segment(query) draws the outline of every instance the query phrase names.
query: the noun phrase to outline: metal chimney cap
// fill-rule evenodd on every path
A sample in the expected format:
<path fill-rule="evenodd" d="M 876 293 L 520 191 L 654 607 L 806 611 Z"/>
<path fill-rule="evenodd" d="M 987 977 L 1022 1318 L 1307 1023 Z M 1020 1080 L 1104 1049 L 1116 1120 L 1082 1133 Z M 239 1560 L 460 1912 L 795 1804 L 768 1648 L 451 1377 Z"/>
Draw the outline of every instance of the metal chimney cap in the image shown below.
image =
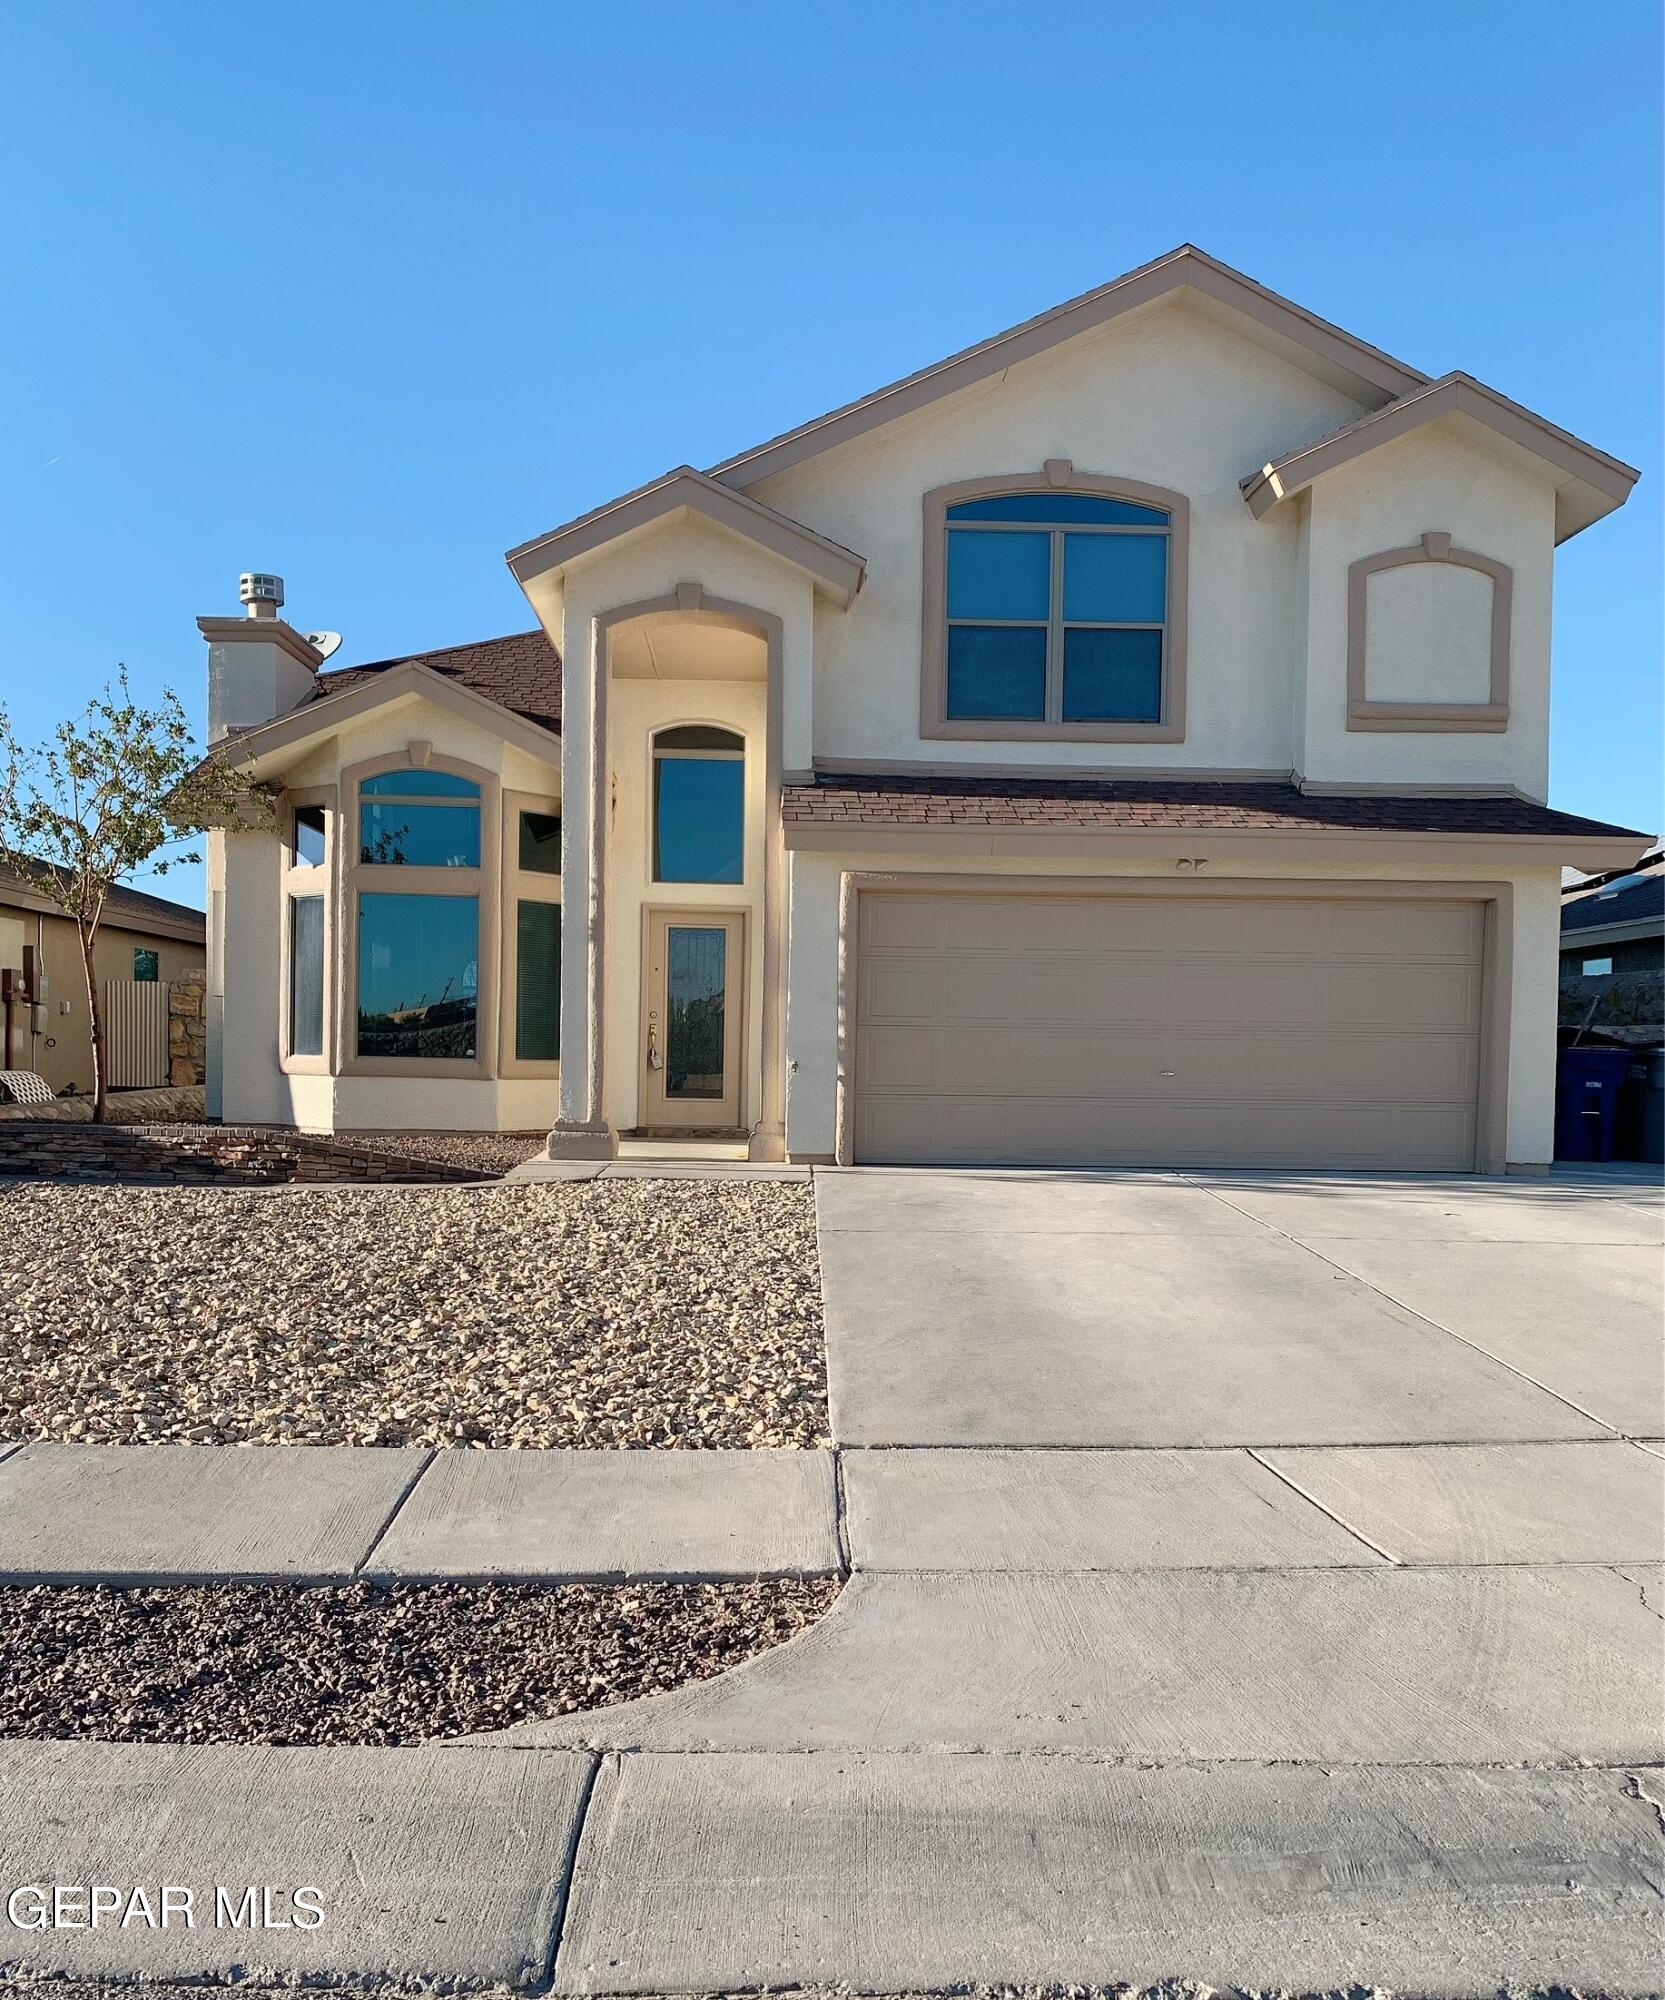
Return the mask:
<path fill-rule="evenodd" d="M 239 585 L 240 601 L 247 606 L 270 605 L 275 609 L 281 607 L 285 600 L 283 579 L 275 574 L 256 572 L 240 574 Z"/>

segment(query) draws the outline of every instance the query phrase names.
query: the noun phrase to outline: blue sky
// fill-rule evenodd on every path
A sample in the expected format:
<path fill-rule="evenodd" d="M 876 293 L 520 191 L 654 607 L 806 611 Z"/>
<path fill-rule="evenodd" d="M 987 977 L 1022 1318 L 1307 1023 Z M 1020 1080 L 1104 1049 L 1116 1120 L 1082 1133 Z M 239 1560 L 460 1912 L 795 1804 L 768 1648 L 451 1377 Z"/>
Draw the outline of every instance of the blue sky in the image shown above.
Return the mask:
<path fill-rule="evenodd" d="M 683 460 L 707 464 L 1190 240 L 1428 372 L 1461 367 L 1645 471 L 1628 508 L 1567 546 L 1558 562 L 1553 802 L 1651 829 L 1660 826 L 1660 12 L 1654 0 L 1470 0 L 1426 18 L 1359 4 L 987 4 L 568 6 L 512 0 L 125 6 L 11 0 L 0 88 L 0 694 L 28 735 L 80 705 L 123 659 L 141 691 L 175 685 L 200 718 L 204 660 L 194 616 L 233 610 L 242 568 L 283 572 L 295 623 L 346 632 L 340 664 L 524 628 L 530 617 L 501 560 L 504 549 Z M 167 893 L 195 896 L 195 877 L 171 874 Z"/>

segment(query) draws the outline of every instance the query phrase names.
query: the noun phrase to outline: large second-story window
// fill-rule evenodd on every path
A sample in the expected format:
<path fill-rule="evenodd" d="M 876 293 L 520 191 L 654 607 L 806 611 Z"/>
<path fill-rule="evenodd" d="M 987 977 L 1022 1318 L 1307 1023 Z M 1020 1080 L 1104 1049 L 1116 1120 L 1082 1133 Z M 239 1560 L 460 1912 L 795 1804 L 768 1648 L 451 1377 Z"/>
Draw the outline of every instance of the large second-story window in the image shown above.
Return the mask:
<path fill-rule="evenodd" d="M 744 878 L 744 741 L 737 733 L 709 725 L 687 725 L 660 730 L 653 739 L 652 848 L 653 880 L 658 883 L 739 884 Z"/>
<path fill-rule="evenodd" d="M 1164 638 L 1168 620 L 1170 514 L 1163 510 L 1113 498 L 1042 491 L 966 500 L 946 508 L 946 720 L 1046 723 L 1156 723 L 1163 713 Z"/>
<path fill-rule="evenodd" d="M 1048 459 L 1041 471 L 991 475 L 937 488 L 924 495 L 924 575 L 920 730 L 922 736 L 986 741 L 1184 741 L 1189 503 L 1183 493 L 1108 474 L 1078 471 L 1068 459 Z"/>

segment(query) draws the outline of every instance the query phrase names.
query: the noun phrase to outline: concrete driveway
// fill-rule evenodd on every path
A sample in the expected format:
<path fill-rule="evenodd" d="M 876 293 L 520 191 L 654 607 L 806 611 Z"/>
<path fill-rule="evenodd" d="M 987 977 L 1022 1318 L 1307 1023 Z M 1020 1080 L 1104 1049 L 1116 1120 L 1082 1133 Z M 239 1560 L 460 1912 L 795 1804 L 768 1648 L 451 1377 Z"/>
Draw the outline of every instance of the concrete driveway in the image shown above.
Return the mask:
<path fill-rule="evenodd" d="M 841 1522 L 852 1581 L 820 1626 L 731 1674 L 669 1695 L 507 1732 L 520 1748 L 603 1755 L 556 1968 L 559 1991 L 654 1993 L 839 1983 L 886 1993 L 976 1982 L 1203 1980 L 1221 1992 L 1382 1989 L 1436 1996 L 1554 1987 L 1607 1996 L 1654 1991 L 1660 1948 L 1661 1561 L 1660 1198 L 1648 1185 L 865 1170 L 816 1174 Z"/>
<path fill-rule="evenodd" d="M 1050 1172 L 854 1170 L 816 1175 L 835 1438 L 848 1445 L 1269 1446 L 1466 1443 L 1626 1436 L 1658 1440 L 1665 1428 L 1660 1336 L 1661 1195 L 1644 1181 L 1498 1181 L 1345 1177 L 1126 1175 Z"/>

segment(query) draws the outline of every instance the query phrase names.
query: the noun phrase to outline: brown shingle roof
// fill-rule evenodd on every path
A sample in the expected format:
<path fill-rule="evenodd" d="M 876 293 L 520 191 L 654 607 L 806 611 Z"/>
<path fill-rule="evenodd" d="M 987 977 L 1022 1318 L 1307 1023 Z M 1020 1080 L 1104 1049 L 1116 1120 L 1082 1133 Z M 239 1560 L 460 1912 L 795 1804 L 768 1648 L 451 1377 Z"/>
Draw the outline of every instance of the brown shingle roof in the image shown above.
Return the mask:
<path fill-rule="evenodd" d="M 786 786 L 781 797 L 786 824 L 996 829 L 1362 831 L 1581 837 L 1629 837 L 1630 830 L 1549 809 L 1525 800 L 1507 797 L 1347 795 L 1325 796 L 1303 792 L 1290 783 L 1149 781 L 1140 779 L 996 778 L 920 775 L 870 777 L 821 773 L 814 784 Z"/>
<path fill-rule="evenodd" d="M 356 689 L 391 668 L 411 663 L 427 667 L 545 728 L 559 734 L 561 723 L 561 671 L 559 655 L 541 628 L 498 638 L 365 664 L 319 675 L 307 699 L 308 704 Z"/>

